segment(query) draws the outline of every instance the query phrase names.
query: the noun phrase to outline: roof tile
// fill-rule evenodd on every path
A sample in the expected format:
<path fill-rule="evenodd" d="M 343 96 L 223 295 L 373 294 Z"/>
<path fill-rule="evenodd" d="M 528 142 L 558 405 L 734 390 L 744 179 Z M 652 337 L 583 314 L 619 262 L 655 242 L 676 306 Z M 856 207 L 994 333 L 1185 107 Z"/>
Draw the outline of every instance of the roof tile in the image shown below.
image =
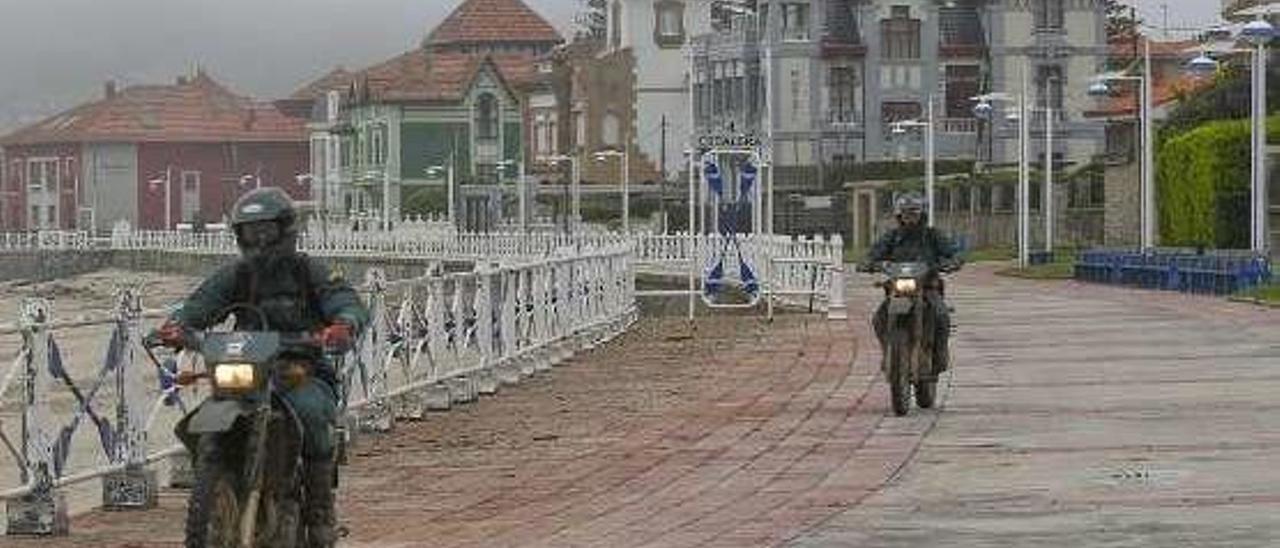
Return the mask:
<path fill-rule="evenodd" d="M 0 144 L 9 145 L 66 142 L 174 142 L 226 142 L 230 141 L 289 142 L 305 140 L 305 121 L 287 116 L 271 104 L 258 102 L 233 93 L 202 72 L 190 80 L 172 85 L 146 85 L 129 87 L 112 96 L 78 106 L 18 130 L 0 139 Z"/>
<path fill-rule="evenodd" d="M 536 12 L 520 0 L 465 0 L 449 16 L 428 35 L 425 44 L 430 46 L 450 44 L 496 42 L 562 42 L 562 38 L 555 28 Z M 501 20 L 501 24 L 493 23 Z"/>

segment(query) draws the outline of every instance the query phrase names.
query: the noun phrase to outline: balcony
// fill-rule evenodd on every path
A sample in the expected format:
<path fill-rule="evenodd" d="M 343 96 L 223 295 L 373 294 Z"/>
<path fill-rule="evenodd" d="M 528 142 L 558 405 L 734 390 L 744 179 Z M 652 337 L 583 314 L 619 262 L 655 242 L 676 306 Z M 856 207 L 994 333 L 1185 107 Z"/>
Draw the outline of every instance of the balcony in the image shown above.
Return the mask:
<path fill-rule="evenodd" d="M 829 128 L 838 131 L 845 131 L 856 132 L 865 130 L 864 122 L 861 113 L 848 110 L 829 110 L 826 114 L 825 120 Z"/>
<path fill-rule="evenodd" d="M 855 41 L 849 41 L 844 39 L 833 37 L 825 37 L 820 44 L 820 53 L 821 57 L 826 59 L 835 58 L 860 58 L 865 57 L 867 50 L 865 45 Z"/>
<path fill-rule="evenodd" d="M 983 57 L 987 49 L 985 45 L 981 43 L 939 43 L 939 56 L 946 59 L 975 59 Z"/>
<path fill-rule="evenodd" d="M 941 118 L 938 123 L 938 131 L 942 134 L 976 134 L 978 129 L 978 120 L 975 118 Z"/>

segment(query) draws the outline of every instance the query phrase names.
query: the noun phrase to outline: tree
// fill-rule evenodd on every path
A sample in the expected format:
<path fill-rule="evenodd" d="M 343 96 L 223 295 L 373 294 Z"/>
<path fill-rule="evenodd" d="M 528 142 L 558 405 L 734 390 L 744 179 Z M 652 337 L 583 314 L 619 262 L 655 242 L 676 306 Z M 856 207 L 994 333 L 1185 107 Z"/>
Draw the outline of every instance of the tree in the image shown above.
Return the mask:
<path fill-rule="evenodd" d="M 608 13 L 608 0 L 582 0 L 582 5 L 575 19 L 577 30 L 576 37 L 582 39 L 590 39 L 602 41 L 607 37 Z"/>
<path fill-rule="evenodd" d="M 1103 0 L 1106 18 L 1106 32 L 1109 41 L 1124 40 L 1130 40 L 1138 34 L 1138 27 L 1142 22 L 1136 15 L 1136 9 L 1117 0 Z"/>

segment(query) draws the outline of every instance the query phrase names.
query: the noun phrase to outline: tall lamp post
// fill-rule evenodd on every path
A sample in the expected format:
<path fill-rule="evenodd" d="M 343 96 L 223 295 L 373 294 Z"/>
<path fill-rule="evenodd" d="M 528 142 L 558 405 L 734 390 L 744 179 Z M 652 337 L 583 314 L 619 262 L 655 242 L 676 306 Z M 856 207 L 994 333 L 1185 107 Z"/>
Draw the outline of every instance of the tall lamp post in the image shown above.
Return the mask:
<path fill-rule="evenodd" d="M 622 203 L 621 207 L 622 221 L 622 229 L 624 233 L 630 233 L 629 212 L 629 162 L 628 153 L 624 150 L 606 150 L 595 153 L 595 161 L 602 162 L 611 157 L 616 157 L 620 159 L 621 168 L 621 193 Z"/>
<path fill-rule="evenodd" d="M 1019 162 L 1018 195 L 1018 220 L 1017 224 L 1018 236 L 1018 260 L 1020 267 L 1025 268 L 1029 265 L 1030 233 L 1029 195 L 1030 189 L 1030 156 L 1029 119 L 1025 97 L 1027 97 L 1027 84 L 1024 72 L 1022 93 L 1018 95 L 1010 95 L 1006 93 L 992 93 L 972 98 L 979 102 L 974 108 L 975 115 L 981 119 L 993 119 L 996 110 L 992 103 L 1001 102 L 1016 102 L 1017 111 L 1008 114 L 1006 120 L 1018 123 Z"/>
<path fill-rule="evenodd" d="M 516 190 L 518 197 L 518 224 L 521 232 L 528 232 L 528 219 L 529 215 L 528 206 L 528 192 L 524 160 L 506 160 L 498 164 L 503 170 L 509 170 L 514 167 L 516 171 Z"/>
<path fill-rule="evenodd" d="M 1153 121 L 1151 111 L 1153 105 L 1151 69 L 1150 40 L 1145 40 L 1144 45 L 1144 67 L 1141 75 L 1131 76 L 1115 73 L 1098 75 L 1088 89 L 1089 95 L 1097 97 L 1109 96 L 1111 92 L 1109 82 L 1122 81 L 1137 81 L 1141 87 L 1140 118 L 1142 150 L 1140 166 L 1141 176 L 1141 185 L 1140 246 L 1145 251 L 1153 249 L 1156 241 L 1156 220 Z"/>
<path fill-rule="evenodd" d="M 426 168 L 425 173 L 429 178 L 435 178 L 446 177 L 447 193 L 447 213 L 449 224 L 457 229 L 456 200 L 456 191 L 455 168 L 452 156 L 446 166 L 435 165 Z"/>
<path fill-rule="evenodd" d="M 581 199 L 581 190 L 579 182 L 580 176 L 578 161 L 576 156 L 560 154 L 558 155 L 546 156 L 541 158 L 542 162 L 552 163 L 569 162 L 571 170 L 571 177 L 570 186 L 572 194 L 571 199 L 572 202 L 571 223 L 575 231 L 581 222 L 581 213 L 580 209 Z"/>
<path fill-rule="evenodd" d="M 164 215 L 165 223 L 164 230 L 169 230 L 173 227 L 171 215 L 172 209 L 172 177 L 173 165 L 167 165 L 163 177 L 164 178 L 153 178 L 148 181 L 150 188 L 154 191 L 162 184 L 164 188 Z"/>
<path fill-rule="evenodd" d="M 904 135 L 910 127 L 923 129 L 924 135 L 925 177 L 925 196 L 928 226 L 934 226 L 935 220 L 935 207 L 934 192 L 936 184 L 935 157 L 935 147 L 934 104 L 933 95 L 929 96 L 925 119 L 921 120 L 910 120 L 895 122 L 891 127 L 891 132 L 895 135 Z"/>
<path fill-rule="evenodd" d="M 1274 12 L 1267 6 L 1262 6 L 1257 19 L 1245 25 L 1240 33 L 1240 37 L 1250 42 L 1254 47 L 1248 51 L 1252 53 L 1251 108 L 1252 135 L 1251 142 L 1251 196 L 1250 219 L 1251 236 L 1250 249 L 1256 253 L 1267 255 L 1270 250 L 1270 237 L 1268 229 L 1268 185 L 1266 164 L 1267 58 L 1269 44 L 1277 35 L 1276 28 L 1264 18 Z M 1196 73 L 1211 73 L 1217 70 L 1218 63 L 1203 53 L 1188 63 L 1188 69 Z"/>

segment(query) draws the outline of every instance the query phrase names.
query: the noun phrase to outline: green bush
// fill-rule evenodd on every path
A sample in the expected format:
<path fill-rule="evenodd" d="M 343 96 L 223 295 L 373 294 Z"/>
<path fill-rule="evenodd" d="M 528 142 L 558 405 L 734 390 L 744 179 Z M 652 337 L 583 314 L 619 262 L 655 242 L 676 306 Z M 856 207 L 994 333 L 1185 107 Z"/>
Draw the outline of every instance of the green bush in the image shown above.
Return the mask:
<path fill-rule="evenodd" d="M 1161 241 L 1165 246 L 1203 246 L 1217 248 L 1240 248 L 1248 246 L 1251 131 L 1249 123 L 1243 120 L 1208 122 L 1180 134 L 1166 136 L 1157 153 L 1157 187 Z M 1268 129 L 1280 128 L 1273 119 Z"/>

